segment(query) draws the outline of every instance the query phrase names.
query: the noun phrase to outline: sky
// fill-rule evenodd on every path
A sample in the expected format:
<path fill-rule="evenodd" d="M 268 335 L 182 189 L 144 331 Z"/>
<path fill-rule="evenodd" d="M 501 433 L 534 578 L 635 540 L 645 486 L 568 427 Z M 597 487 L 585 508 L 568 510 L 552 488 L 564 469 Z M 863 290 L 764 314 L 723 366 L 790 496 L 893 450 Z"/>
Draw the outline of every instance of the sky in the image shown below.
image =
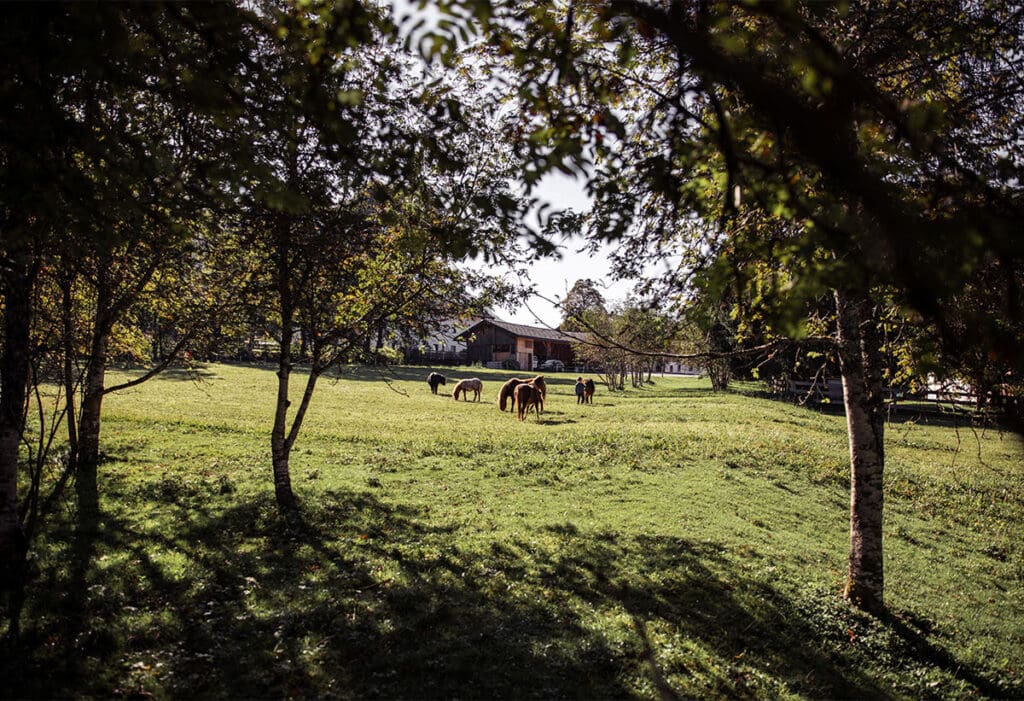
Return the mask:
<path fill-rule="evenodd" d="M 495 310 L 498 316 L 503 320 L 527 325 L 556 327 L 562 322 L 562 312 L 548 300 L 562 300 L 578 279 L 589 279 L 595 282 L 607 302 L 615 302 L 625 298 L 633 286 L 633 281 L 612 281 L 608 256 L 609 248 L 596 254 L 580 251 L 585 242 L 581 238 L 560 243 L 561 259 L 544 259 L 532 266 L 529 282 L 533 285 L 538 294 L 531 297 L 525 305 L 513 311 L 503 309 Z M 540 182 L 535 192 L 538 198 L 548 201 L 556 208 L 571 208 L 582 212 L 589 208 L 590 202 L 583 190 L 582 184 L 565 175 L 556 173 L 547 176 Z"/>

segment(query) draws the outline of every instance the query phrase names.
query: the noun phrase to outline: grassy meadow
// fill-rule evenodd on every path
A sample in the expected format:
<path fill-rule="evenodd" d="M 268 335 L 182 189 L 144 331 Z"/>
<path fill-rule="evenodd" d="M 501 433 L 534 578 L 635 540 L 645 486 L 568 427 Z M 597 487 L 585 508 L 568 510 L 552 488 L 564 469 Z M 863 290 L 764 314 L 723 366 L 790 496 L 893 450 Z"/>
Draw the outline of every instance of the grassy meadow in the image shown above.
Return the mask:
<path fill-rule="evenodd" d="M 547 410 L 523 423 L 496 408 L 497 388 L 511 373 L 465 368 L 448 375 L 484 379 L 484 400 L 476 404 L 429 393 L 425 368 L 350 369 L 320 385 L 292 456 L 292 482 L 303 507 L 300 521 L 279 518 L 273 499 L 269 443 L 276 377 L 270 369 L 210 364 L 194 377 L 173 373 L 105 399 L 100 523 L 94 534 L 79 531 L 70 501 L 35 544 L 20 649 L 1 663 L 6 697 L 761 698 L 943 698 L 1024 696 L 1024 470 L 1020 438 L 997 431 L 895 420 L 887 428 L 886 576 L 891 617 L 881 621 L 858 614 L 840 600 L 848 546 L 848 462 L 844 418 L 736 392 L 714 394 L 702 379 L 657 377 L 648 388 L 611 394 L 600 385 L 593 406 L 577 406 L 570 372 L 550 376 Z"/>

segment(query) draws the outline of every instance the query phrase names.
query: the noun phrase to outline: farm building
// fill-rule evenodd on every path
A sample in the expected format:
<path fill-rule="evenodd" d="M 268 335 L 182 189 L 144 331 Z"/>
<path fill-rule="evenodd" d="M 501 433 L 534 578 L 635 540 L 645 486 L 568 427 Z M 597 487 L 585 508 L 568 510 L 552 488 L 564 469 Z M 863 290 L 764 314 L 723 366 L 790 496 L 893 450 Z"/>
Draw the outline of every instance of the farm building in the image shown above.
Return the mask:
<path fill-rule="evenodd" d="M 584 333 L 566 332 L 553 329 L 516 324 L 495 319 L 483 319 L 455 337 L 466 343 L 466 358 L 469 363 L 479 363 L 491 367 L 509 367 L 532 370 L 546 360 L 559 360 L 567 366 L 574 364 L 575 360 L 572 344 L 584 338 Z"/>
<path fill-rule="evenodd" d="M 446 365 L 450 366 L 464 364 L 466 360 L 466 344 L 456 338 L 459 329 L 463 325 L 454 319 L 440 322 L 434 330 L 427 335 L 415 340 L 404 348 L 404 362 L 408 364 Z"/>

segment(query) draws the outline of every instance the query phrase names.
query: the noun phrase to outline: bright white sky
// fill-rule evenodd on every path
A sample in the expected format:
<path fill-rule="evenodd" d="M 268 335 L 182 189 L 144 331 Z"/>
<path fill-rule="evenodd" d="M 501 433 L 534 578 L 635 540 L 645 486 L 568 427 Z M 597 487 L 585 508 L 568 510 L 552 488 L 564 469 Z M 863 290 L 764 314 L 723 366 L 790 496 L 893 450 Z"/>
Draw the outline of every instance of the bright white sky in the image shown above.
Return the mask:
<path fill-rule="evenodd" d="M 635 281 L 612 281 L 607 253 L 592 254 L 588 251 L 580 252 L 585 243 L 580 239 L 564 241 L 560 247 L 561 259 L 543 259 L 532 267 L 529 281 L 537 292 L 524 306 L 515 311 L 495 310 L 499 317 L 507 321 L 523 324 L 556 327 L 561 323 L 563 316 L 561 311 L 548 300 L 562 300 L 577 280 L 590 279 L 594 281 L 607 302 L 611 303 L 626 298 Z M 560 209 L 571 208 L 577 211 L 586 211 L 590 205 L 581 183 L 559 173 L 546 176 L 535 190 L 536 196 L 551 203 L 554 208 Z"/>

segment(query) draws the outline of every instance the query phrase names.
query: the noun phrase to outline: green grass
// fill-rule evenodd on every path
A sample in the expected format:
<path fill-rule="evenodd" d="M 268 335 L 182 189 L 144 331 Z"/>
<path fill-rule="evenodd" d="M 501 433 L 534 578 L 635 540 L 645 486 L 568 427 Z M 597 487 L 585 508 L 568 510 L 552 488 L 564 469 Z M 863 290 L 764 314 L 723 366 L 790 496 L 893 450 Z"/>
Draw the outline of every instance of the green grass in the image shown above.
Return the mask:
<path fill-rule="evenodd" d="M 1020 440 L 1008 434 L 905 422 L 887 428 L 887 621 L 860 616 L 840 601 L 848 543 L 847 446 L 843 418 L 736 393 L 714 394 L 702 380 L 663 377 L 644 390 L 610 394 L 600 387 L 593 406 L 577 406 L 570 373 L 550 377 L 548 407 L 540 422 L 500 414 L 493 401 L 506 373 L 466 369 L 485 380 L 485 401 L 473 404 L 430 394 L 423 369 L 400 369 L 389 375 L 355 369 L 320 385 L 292 458 L 292 481 L 302 504 L 302 521 L 289 523 L 277 516 L 270 477 L 269 435 L 275 379 L 270 370 L 218 365 L 205 367 L 201 383 L 174 374 L 106 399 L 103 443 L 109 458 L 100 468 L 102 519 L 94 534 L 76 530 L 72 508 L 51 523 L 34 550 L 21 647 L 3 670 L 7 696 L 306 697 L 406 698 L 937 697 L 1024 696 L 1024 487 Z"/>

